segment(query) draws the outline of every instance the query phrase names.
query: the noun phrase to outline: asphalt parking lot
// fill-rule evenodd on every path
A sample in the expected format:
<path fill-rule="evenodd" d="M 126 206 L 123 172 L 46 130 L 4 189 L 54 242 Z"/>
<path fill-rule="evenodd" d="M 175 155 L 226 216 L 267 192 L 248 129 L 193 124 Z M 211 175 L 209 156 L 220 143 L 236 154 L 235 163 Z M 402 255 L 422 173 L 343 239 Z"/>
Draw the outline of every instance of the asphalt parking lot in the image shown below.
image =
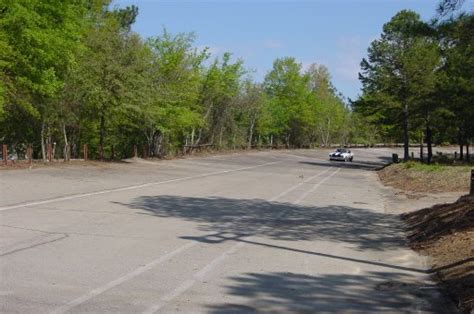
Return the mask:
<path fill-rule="evenodd" d="M 429 278 L 425 261 L 406 247 L 401 224 L 397 217 L 386 213 L 383 205 L 391 192 L 381 185 L 374 170 L 390 160 L 392 151 L 388 149 L 354 149 L 354 163 L 329 162 L 325 150 L 264 151 L 165 161 L 136 161 L 128 163 L 111 163 L 100 166 L 61 167 L 0 171 L 0 296 L 2 313 L 163 313 L 317 312 L 394 313 L 444 312 L 435 288 Z"/>

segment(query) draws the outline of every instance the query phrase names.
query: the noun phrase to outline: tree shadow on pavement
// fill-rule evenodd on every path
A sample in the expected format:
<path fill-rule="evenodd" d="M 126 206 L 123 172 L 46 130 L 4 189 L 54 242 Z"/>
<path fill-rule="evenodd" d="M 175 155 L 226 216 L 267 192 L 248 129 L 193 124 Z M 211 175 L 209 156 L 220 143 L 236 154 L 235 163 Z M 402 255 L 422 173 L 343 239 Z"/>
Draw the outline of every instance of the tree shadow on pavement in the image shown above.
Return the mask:
<path fill-rule="evenodd" d="M 144 196 L 134 199 L 131 203 L 122 205 L 135 209 L 144 210 L 137 213 L 164 218 L 173 217 L 199 223 L 199 229 L 206 232 L 224 235 L 220 237 L 201 237 L 200 241 L 209 243 L 226 241 L 227 236 L 240 238 L 250 235 L 285 241 L 320 240 L 345 243 L 357 250 L 365 250 L 382 251 L 401 247 L 405 245 L 402 223 L 397 216 L 373 212 L 366 209 L 343 206 L 302 206 L 289 203 L 270 202 L 258 199 L 245 200 L 214 197 L 206 198 L 163 195 L 165 196 Z"/>
<path fill-rule="evenodd" d="M 335 161 L 326 162 L 318 161 L 301 161 L 298 163 L 309 165 L 325 167 L 345 168 L 348 169 L 366 170 L 373 171 L 378 170 L 388 165 L 390 163 L 384 159 L 380 162 L 376 161 L 360 161 L 354 160 L 353 162 Z"/>
<path fill-rule="evenodd" d="M 442 300 L 434 287 L 413 280 L 411 276 L 394 272 L 370 272 L 363 275 L 343 274 L 324 274 L 312 276 L 304 274 L 281 272 L 272 273 L 248 273 L 230 278 L 231 284 L 225 287 L 227 295 L 238 302 L 231 302 L 207 306 L 210 313 L 250 313 L 254 312 L 277 313 L 367 313 L 408 313 L 418 311 L 433 313 L 447 313 Z"/>

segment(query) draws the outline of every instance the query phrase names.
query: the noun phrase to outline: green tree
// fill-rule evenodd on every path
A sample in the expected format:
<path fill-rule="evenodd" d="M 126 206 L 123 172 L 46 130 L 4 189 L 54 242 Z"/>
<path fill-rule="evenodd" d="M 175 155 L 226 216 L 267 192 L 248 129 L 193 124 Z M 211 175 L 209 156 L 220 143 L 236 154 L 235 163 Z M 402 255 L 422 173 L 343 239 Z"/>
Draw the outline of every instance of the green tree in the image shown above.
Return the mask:
<path fill-rule="evenodd" d="M 301 64 L 297 63 L 295 59 L 290 57 L 286 57 L 274 61 L 272 70 L 266 76 L 264 82 L 264 88 L 269 98 L 266 108 L 267 121 L 271 121 L 271 128 L 275 135 L 284 138 L 284 142 L 288 148 L 293 144 L 299 146 L 303 144 L 304 135 L 310 122 L 310 109 L 308 104 L 310 95 L 309 84 L 309 75 L 301 75 Z"/>
<path fill-rule="evenodd" d="M 186 137 L 193 145 L 195 129 L 203 125 L 203 120 L 200 113 L 199 99 L 202 82 L 203 68 L 203 63 L 208 57 L 207 50 L 199 51 L 192 47 L 194 40 L 194 34 L 178 34 L 174 36 L 164 30 L 163 35 L 148 39 L 147 44 L 153 54 L 148 78 L 150 85 L 149 96 L 142 106 L 140 124 L 146 137 L 151 152 L 155 155 L 160 155 L 164 153 L 163 139 L 166 135 L 170 145 L 176 145 L 173 143 L 182 143 L 181 138 Z M 188 137 L 191 132 L 191 139 Z"/>
<path fill-rule="evenodd" d="M 55 118 L 54 109 L 55 98 L 63 86 L 65 76 L 71 66 L 75 62 L 76 52 L 80 49 L 83 23 L 87 10 L 86 1 L 46 1 L 33 0 L 29 1 L 4 0 L 0 6 L 0 40 L 2 48 L 2 55 L 0 63 L 2 81 L 0 88 L 3 98 L 6 117 L 4 121 L 14 121 L 21 117 L 30 122 L 22 127 L 36 127 L 38 121 L 41 126 L 41 143 L 43 158 L 45 158 L 45 142 Z M 24 138 L 18 137 L 9 140 L 27 140 Z M 6 129 L 12 131 L 13 126 L 6 126 Z M 11 132 L 7 137 L 14 137 Z"/>
<path fill-rule="evenodd" d="M 469 150 L 469 144 L 474 136 L 474 112 L 473 108 L 474 98 L 474 15 L 470 14 L 462 14 L 459 16 L 442 22 L 438 26 L 442 49 L 442 53 L 444 62 L 441 69 L 441 77 L 439 87 L 439 99 L 442 103 L 444 108 L 452 114 L 449 120 L 453 122 L 453 127 L 457 131 L 458 137 L 457 141 L 460 145 L 461 159 L 464 157 L 463 149 L 464 145 Z"/>
<path fill-rule="evenodd" d="M 200 130 L 197 142 L 198 144 L 205 136 L 211 144 L 217 142 L 217 147 L 223 147 L 226 134 L 230 137 L 231 143 L 235 136 L 235 131 L 234 110 L 238 99 L 242 77 L 245 73 L 243 66 L 243 61 L 239 59 L 232 63 L 230 53 L 224 53 L 221 60 L 217 59 L 212 63 L 204 77 L 200 99 L 202 106 L 203 119 L 205 120 L 207 134 L 202 134 L 202 130 Z"/>
<path fill-rule="evenodd" d="M 98 147 L 99 157 L 103 158 L 108 130 L 113 134 L 123 123 L 122 119 L 127 116 L 125 111 L 140 101 L 139 93 L 142 85 L 144 72 L 146 70 L 144 44 L 140 37 L 130 31 L 130 27 L 127 23 L 135 20 L 125 13 L 127 19 L 123 20 L 123 11 L 116 11 L 110 12 L 106 11 L 101 15 L 97 17 L 97 22 L 92 25 L 84 41 L 86 48 L 80 59 L 80 66 L 75 74 L 81 89 L 84 108 L 83 112 L 87 113 L 84 118 L 90 122 L 86 124 L 88 129 L 96 129 L 99 137 L 91 136 L 98 139 L 98 143 L 92 143 Z M 133 8 L 128 9 L 134 14 L 136 13 Z"/>
<path fill-rule="evenodd" d="M 247 148 L 251 150 L 252 145 L 258 126 L 266 100 L 266 95 L 261 85 L 262 84 L 256 84 L 249 79 L 244 82 L 238 103 L 238 107 L 241 113 L 241 117 L 240 119 L 241 123 L 240 127 L 246 136 L 247 144 Z"/>
<path fill-rule="evenodd" d="M 309 77 L 309 87 L 312 93 L 312 97 L 310 103 L 311 111 L 311 126 L 313 137 L 319 139 L 319 143 L 325 146 L 329 145 L 335 141 L 339 141 L 344 144 L 348 143 L 350 132 L 349 123 L 350 117 L 350 113 L 346 106 L 334 87 L 331 82 L 331 77 L 328 69 L 323 65 L 312 64 L 306 73 Z"/>
<path fill-rule="evenodd" d="M 404 159 L 409 160 L 409 122 L 413 112 L 417 111 L 417 104 L 424 95 L 431 92 L 433 74 L 437 56 L 430 41 L 425 34 L 430 29 L 420 18 L 418 14 L 412 11 L 403 10 L 395 15 L 388 23 L 383 26 L 383 32 L 380 39 L 373 41 L 368 50 L 368 60 L 364 59 L 361 64 L 362 72 L 360 79 L 363 85 L 363 100 L 355 103 L 356 110 L 379 115 L 380 119 L 389 124 L 401 126 L 403 131 L 404 153 Z M 420 63 L 420 55 L 429 56 L 432 60 Z M 423 92 L 418 91 L 419 87 L 423 87 Z M 366 106 L 373 108 L 360 108 Z"/>

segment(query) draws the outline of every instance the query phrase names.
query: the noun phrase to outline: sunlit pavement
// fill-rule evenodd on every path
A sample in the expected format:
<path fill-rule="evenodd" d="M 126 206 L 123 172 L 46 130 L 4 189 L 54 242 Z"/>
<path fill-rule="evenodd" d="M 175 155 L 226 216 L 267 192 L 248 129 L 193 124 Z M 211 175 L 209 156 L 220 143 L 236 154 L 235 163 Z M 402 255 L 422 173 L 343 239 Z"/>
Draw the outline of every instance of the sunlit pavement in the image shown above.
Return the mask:
<path fill-rule="evenodd" d="M 398 217 L 384 213 L 384 203 L 392 191 L 381 186 L 373 170 L 390 161 L 392 151 L 388 149 L 354 149 L 354 162 L 328 162 L 326 150 L 269 151 L 231 154 L 167 161 L 138 161 L 127 164 L 107 164 L 102 167 L 64 167 L 0 172 L 1 276 L 0 296 L 2 313 L 142 313 L 199 312 L 222 313 L 259 312 L 344 312 L 367 313 L 446 312 L 441 298 L 429 278 L 425 261 L 406 247 Z"/>

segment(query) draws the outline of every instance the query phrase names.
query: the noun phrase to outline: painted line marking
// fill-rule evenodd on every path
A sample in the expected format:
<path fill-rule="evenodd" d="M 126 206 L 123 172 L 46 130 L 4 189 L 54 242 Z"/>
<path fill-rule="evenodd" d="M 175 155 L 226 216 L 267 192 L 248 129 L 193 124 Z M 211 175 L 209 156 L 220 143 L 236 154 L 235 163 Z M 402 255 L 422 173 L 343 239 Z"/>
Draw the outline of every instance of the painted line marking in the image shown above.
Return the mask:
<path fill-rule="evenodd" d="M 100 287 L 96 288 L 85 294 L 61 306 L 52 312 L 56 314 L 64 313 L 77 306 L 115 287 L 140 275 L 165 262 L 178 254 L 195 246 L 199 243 L 195 241 L 186 244 L 173 251 L 166 254 L 145 265 L 134 270 Z M 238 243 L 225 252 L 219 257 L 215 259 L 205 267 L 196 274 L 201 278 L 226 258 L 230 254 L 237 250 L 244 243 Z M 196 279 L 189 279 L 164 297 L 159 301 L 167 303 L 186 291 L 194 285 Z M 330 170 L 329 168 L 303 181 L 280 193 L 276 196 L 270 199 L 269 202 L 277 200 L 279 198 L 284 196 L 317 177 L 322 175 Z"/>
<path fill-rule="evenodd" d="M 84 295 L 69 302 L 53 311 L 52 313 L 64 313 L 72 308 L 81 304 L 91 299 L 96 296 L 101 294 L 149 270 L 165 262 L 180 253 L 196 245 L 198 242 L 190 242 L 173 251 L 170 252 L 147 264 L 132 271 L 100 287 L 95 289 Z"/>
<path fill-rule="evenodd" d="M 194 274 L 192 278 L 187 280 L 169 293 L 163 296 L 158 303 L 150 307 L 143 312 L 143 314 L 150 314 L 155 313 L 161 309 L 174 299 L 187 291 L 198 281 L 202 279 L 210 272 L 216 268 L 220 264 L 230 255 L 231 255 L 246 244 L 245 242 L 240 242 L 235 244 L 221 254 L 204 267 Z M 340 171 L 340 167 L 338 169 L 320 181 L 308 191 L 307 191 L 294 202 L 296 205 L 302 202 L 308 195 L 312 193 L 326 181 Z M 328 171 L 329 169 L 300 183 L 299 185 L 303 184 Z M 277 218 L 282 218 L 289 210 L 280 213 Z M 246 238 L 250 241 L 253 237 L 251 236 Z M 287 190 L 292 192 L 296 187 Z M 255 232 L 257 232 L 264 227 L 262 226 Z M 274 200 L 280 197 L 278 195 Z"/>
<path fill-rule="evenodd" d="M 153 186 L 189 180 L 203 178 L 223 174 L 253 169 L 267 166 L 280 163 L 284 161 L 276 161 L 257 165 L 235 169 L 220 171 L 218 171 L 200 175 L 183 177 L 179 178 L 155 182 L 146 183 L 142 184 L 123 187 L 108 189 L 92 192 L 83 193 L 66 196 L 50 199 L 39 201 L 30 202 L 0 207 L 0 211 L 4 211 L 18 208 L 35 206 L 38 205 L 42 205 L 57 202 L 74 199 L 111 193 L 115 192 L 119 192 L 138 189 Z"/>

